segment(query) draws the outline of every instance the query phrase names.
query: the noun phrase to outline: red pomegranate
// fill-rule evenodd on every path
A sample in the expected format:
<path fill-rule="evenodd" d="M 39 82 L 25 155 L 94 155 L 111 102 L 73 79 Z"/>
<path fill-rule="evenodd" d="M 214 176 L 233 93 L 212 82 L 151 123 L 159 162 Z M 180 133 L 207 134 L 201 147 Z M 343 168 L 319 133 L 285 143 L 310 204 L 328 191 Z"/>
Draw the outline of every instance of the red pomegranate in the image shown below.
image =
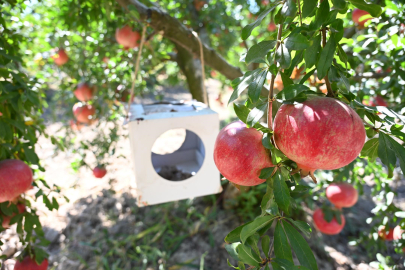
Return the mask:
<path fill-rule="evenodd" d="M 3 219 L 2 226 L 2 227 L 6 229 L 10 227 L 10 223 L 11 219 L 17 214 L 13 214 L 10 216 L 4 215 L 0 210 L 0 214 Z M 24 204 L 20 203 L 17 204 L 18 212 L 20 213 L 24 213 L 26 211 L 25 206 Z"/>
<path fill-rule="evenodd" d="M 122 28 L 116 30 L 116 39 L 119 44 L 123 45 L 126 49 L 130 48 L 134 48 L 138 46 L 138 41 L 139 41 L 141 37 L 140 33 L 136 31 L 132 31 L 132 28 L 127 25 Z"/>
<path fill-rule="evenodd" d="M 326 195 L 330 202 L 339 208 L 346 207 L 351 207 L 356 204 L 356 203 L 358 199 L 358 193 L 356 189 L 351 185 L 347 183 L 333 183 L 327 187 L 326 191 Z"/>
<path fill-rule="evenodd" d="M 270 25 L 269 23 L 267 30 L 268 28 L 268 31 L 272 32 L 276 30 L 277 28 L 276 24 L 272 21 L 271 20 Z"/>
<path fill-rule="evenodd" d="M 197 11 L 199 11 L 204 7 L 205 3 L 205 1 L 203 0 L 194 0 L 194 6 Z"/>
<path fill-rule="evenodd" d="M 404 237 L 401 235 L 405 232 L 403 229 L 402 231 L 401 225 L 400 227 L 399 225 L 395 227 L 393 231 L 393 240 L 405 239 L 405 237 Z"/>
<path fill-rule="evenodd" d="M 385 102 L 384 98 L 378 95 L 375 98 L 372 106 L 382 106 L 387 107 L 388 105 L 386 101 Z"/>
<path fill-rule="evenodd" d="M 60 66 L 61 66 L 68 62 L 69 58 L 64 49 L 60 48 L 58 51 L 58 53 L 52 56 L 52 58 L 57 65 Z"/>
<path fill-rule="evenodd" d="M 378 234 L 380 238 L 387 241 L 391 241 L 394 240 L 394 229 L 390 228 L 387 230 L 386 231 L 385 226 L 383 226 L 378 230 Z"/>
<path fill-rule="evenodd" d="M 297 163 L 298 167 L 297 171 L 301 171 L 302 176 L 310 175 L 315 182 L 314 171 L 318 169 L 331 170 L 340 168 L 347 165 L 355 159 L 361 151 L 366 139 L 365 129 L 361 119 L 354 110 L 344 103 L 336 99 L 325 97 L 312 96 L 302 103 L 296 104 L 283 104 L 277 113 L 274 122 L 274 136 L 276 144 L 281 151 L 289 158 Z"/>
<path fill-rule="evenodd" d="M 370 14 L 366 11 L 358 9 L 354 9 L 352 15 L 352 20 L 361 27 L 364 27 L 364 24 L 369 20 L 371 20 L 371 18 L 368 18 L 361 21 L 360 20 L 361 17 Z"/>
<path fill-rule="evenodd" d="M 265 179 L 260 179 L 259 177 L 261 169 L 274 166 L 271 161 L 269 154 L 262 144 L 262 133 L 253 128 L 247 128 L 243 122 L 238 121 L 229 124 L 220 131 L 217 137 L 214 148 L 214 161 L 218 169 L 225 178 L 236 184 L 244 186 L 254 186 L 262 183 L 266 181 Z"/>
<path fill-rule="evenodd" d="M 341 213 L 341 223 L 340 225 L 334 216 L 330 223 L 328 223 L 324 218 L 324 214 L 321 209 L 318 209 L 314 212 L 313 217 L 314 223 L 317 229 L 324 234 L 333 235 L 339 234 L 341 232 L 345 225 L 345 219 L 343 215 Z"/>
<path fill-rule="evenodd" d="M 93 175 L 97 178 L 103 178 L 107 173 L 107 171 L 105 167 L 103 166 L 99 165 L 93 169 Z"/>
<path fill-rule="evenodd" d="M 74 93 L 74 94 L 78 100 L 83 102 L 91 100 L 93 96 L 93 89 L 86 83 L 79 83 Z"/>
<path fill-rule="evenodd" d="M 78 122 L 86 124 L 90 124 L 94 119 L 95 109 L 93 106 L 87 104 L 83 104 L 79 102 L 80 103 L 76 103 L 73 107 L 73 113 Z"/>
<path fill-rule="evenodd" d="M 17 261 L 14 267 L 14 270 L 47 270 L 48 268 L 48 261 L 46 258 L 39 266 L 36 262 L 35 259 L 28 256 L 21 261 Z"/>
<path fill-rule="evenodd" d="M 21 160 L 4 160 L 0 162 L 0 202 L 11 201 L 17 197 L 21 194 L 30 189 L 33 181 L 33 174 L 31 168 Z"/>

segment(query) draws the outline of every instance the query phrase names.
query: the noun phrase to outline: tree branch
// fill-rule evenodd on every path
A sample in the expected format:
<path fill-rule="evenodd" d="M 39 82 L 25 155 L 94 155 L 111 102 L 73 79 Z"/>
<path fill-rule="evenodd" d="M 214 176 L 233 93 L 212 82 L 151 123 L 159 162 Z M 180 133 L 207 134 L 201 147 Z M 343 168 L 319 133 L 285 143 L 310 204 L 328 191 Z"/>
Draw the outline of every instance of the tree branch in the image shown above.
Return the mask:
<path fill-rule="evenodd" d="M 156 7 L 148 7 L 136 0 L 117 0 L 118 3 L 129 12 L 131 7 L 136 9 L 140 15 L 140 20 L 145 23 L 149 23 L 150 27 L 159 32 L 162 31 L 162 35 L 196 55 L 200 55 L 199 43 L 196 37 L 192 33 L 192 32 L 176 19 L 172 17 L 167 13 Z M 231 80 L 243 76 L 242 71 L 237 67 L 231 65 L 220 55 L 216 51 L 204 44 L 203 45 L 205 63 L 222 74 L 227 78 Z"/>

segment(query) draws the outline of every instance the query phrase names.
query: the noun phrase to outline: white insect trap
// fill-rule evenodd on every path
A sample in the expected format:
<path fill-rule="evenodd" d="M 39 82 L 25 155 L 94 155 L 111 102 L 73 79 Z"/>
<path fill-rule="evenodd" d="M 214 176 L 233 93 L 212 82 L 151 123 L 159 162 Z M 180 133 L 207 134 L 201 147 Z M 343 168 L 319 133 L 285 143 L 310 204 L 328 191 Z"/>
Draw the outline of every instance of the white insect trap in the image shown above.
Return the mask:
<path fill-rule="evenodd" d="M 208 108 L 205 104 L 195 101 L 187 103 L 175 103 L 142 105 L 133 103 L 130 108 L 129 131 L 131 150 L 139 206 L 144 206 L 214 194 L 221 192 L 220 175 L 214 163 L 213 157 L 214 145 L 219 129 L 219 118 L 217 113 Z M 179 128 L 186 129 L 186 136 L 184 142 L 178 150 L 170 154 L 162 155 L 152 153 L 152 147 L 157 138 L 166 131 Z M 166 179 L 161 176 L 167 168 L 175 168 L 188 179 L 175 181 Z"/>

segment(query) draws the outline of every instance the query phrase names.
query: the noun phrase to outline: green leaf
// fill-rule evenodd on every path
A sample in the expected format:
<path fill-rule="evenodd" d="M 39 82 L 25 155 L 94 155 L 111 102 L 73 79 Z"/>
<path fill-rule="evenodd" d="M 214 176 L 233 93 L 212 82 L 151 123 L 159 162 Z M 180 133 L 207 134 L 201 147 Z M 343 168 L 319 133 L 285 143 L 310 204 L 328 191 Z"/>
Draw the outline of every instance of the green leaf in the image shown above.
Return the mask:
<path fill-rule="evenodd" d="M 261 216 L 263 216 L 267 213 L 274 216 L 279 214 L 278 211 L 278 207 L 275 201 L 274 202 L 273 183 L 273 179 L 268 179 L 267 182 L 267 189 L 265 194 L 262 199 L 261 204 L 262 213 Z"/>
<path fill-rule="evenodd" d="M 354 6 L 362 10 L 369 12 L 371 16 L 375 17 L 379 17 L 381 15 L 382 11 L 382 10 L 381 6 L 374 4 L 369 4 L 367 3 L 363 0 L 349 0 Z"/>
<path fill-rule="evenodd" d="M 284 228 L 285 231 L 292 247 L 296 256 L 301 264 L 302 265 L 310 269 L 311 270 L 318 270 L 317 264 L 314 256 L 311 249 L 308 244 L 298 231 L 291 225 L 287 222 L 283 222 Z"/>
<path fill-rule="evenodd" d="M 262 249 L 267 259 L 269 257 L 270 247 L 270 237 L 267 235 L 263 235 L 261 239 L 261 243 Z"/>
<path fill-rule="evenodd" d="M 268 104 L 267 102 L 263 104 L 256 107 L 251 110 L 247 118 L 247 122 L 246 124 L 250 127 L 254 126 L 262 117 L 267 111 Z"/>
<path fill-rule="evenodd" d="M 229 233 L 228 234 L 225 238 L 224 241 L 227 243 L 232 243 L 239 242 L 241 241 L 240 236 L 242 229 L 249 224 L 253 222 L 249 222 L 247 223 L 242 225 L 236 228 Z"/>
<path fill-rule="evenodd" d="M 345 0 L 332 0 L 333 6 L 338 10 L 345 10 L 347 8 L 348 4 Z"/>
<path fill-rule="evenodd" d="M 287 17 L 295 17 L 297 10 L 297 6 L 294 0 L 287 0 L 284 4 L 281 10 L 281 15 Z"/>
<path fill-rule="evenodd" d="M 259 230 L 264 227 L 270 223 L 272 223 L 275 217 L 270 215 L 267 216 L 259 217 L 242 228 L 242 230 L 240 236 L 242 243 L 245 243 L 246 239 L 257 232 Z"/>
<path fill-rule="evenodd" d="M 250 36 L 253 29 L 260 25 L 260 24 L 265 17 L 273 10 L 275 9 L 278 4 L 279 3 L 275 3 L 267 10 L 266 10 L 259 14 L 259 15 L 256 21 L 250 24 L 249 24 L 243 28 L 241 37 L 242 37 L 243 40 L 245 40 Z"/>
<path fill-rule="evenodd" d="M 319 1 L 313 0 L 303 0 L 304 5 L 303 3 L 302 13 L 302 17 L 305 18 L 311 15 L 317 6 L 318 2 Z"/>
<path fill-rule="evenodd" d="M 405 149 L 403 145 L 401 145 L 395 140 L 389 136 L 385 136 L 389 138 L 388 139 L 391 145 L 392 149 L 395 153 L 396 157 L 398 158 L 400 167 L 403 173 L 405 174 Z"/>
<path fill-rule="evenodd" d="M 340 44 L 337 44 L 338 50 L 338 55 L 340 60 L 344 63 L 345 63 L 345 67 L 347 70 L 347 65 L 348 59 L 347 55 L 343 49 Z"/>
<path fill-rule="evenodd" d="M 260 260 L 257 260 L 256 256 L 252 252 L 250 248 L 242 244 L 241 244 L 236 248 L 238 255 L 239 259 L 243 262 L 249 265 L 254 266 L 259 266 L 260 264 Z"/>
<path fill-rule="evenodd" d="M 290 67 L 291 63 L 291 57 L 290 53 L 284 44 L 280 44 L 280 45 L 276 52 L 276 56 L 275 57 L 276 61 L 280 63 L 280 67 L 284 69 Z"/>
<path fill-rule="evenodd" d="M 242 104 L 238 104 L 234 103 L 234 109 L 235 113 L 240 120 L 246 124 L 247 117 L 250 112 L 250 109 L 246 107 L 246 106 Z"/>
<path fill-rule="evenodd" d="M 273 177 L 274 188 L 274 192 L 275 200 L 280 209 L 287 213 L 289 208 L 290 202 L 290 196 L 288 187 L 285 181 L 282 177 L 280 172 L 278 170 Z"/>
<path fill-rule="evenodd" d="M 271 175 L 274 169 L 274 167 L 267 167 L 269 168 L 265 168 L 261 170 L 259 177 L 261 179 L 268 179 Z"/>
<path fill-rule="evenodd" d="M 38 164 L 39 160 L 38 156 L 37 155 L 33 149 L 29 148 L 29 146 L 25 144 L 24 143 L 23 147 L 26 158 L 30 163 L 34 164 Z"/>
<path fill-rule="evenodd" d="M 275 47 L 277 41 L 275 40 L 270 40 L 268 41 L 264 41 L 252 46 L 249 50 L 246 56 L 245 60 L 247 64 L 254 63 L 261 63 L 265 62 L 264 60 L 267 53 Z"/>
<path fill-rule="evenodd" d="M 237 248 L 241 243 L 237 242 L 239 243 L 234 243 L 226 245 L 225 244 L 225 248 L 229 255 L 233 258 L 238 261 L 239 259 L 238 255 Z"/>
<path fill-rule="evenodd" d="M 284 72 L 280 72 L 281 77 L 283 82 L 283 86 L 286 87 L 289 85 L 290 85 L 294 84 L 293 80 L 287 75 Z"/>
<path fill-rule="evenodd" d="M 287 220 L 288 220 L 303 233 L 308 238 L 310 238 L 311 235 L 310 234 L 312 231 L 312 229 L 309 224 L 303 221 L 298 220 L 294 220 L 290 218 L 287 218 Z"/>
<path fill-rule="evenodd" d="M 274 234 L 274 250 L 276 258 L 285 259 L 290 261 L 293 262 L 291 249 L 286 235 L 282 226 L 282 225 L 281 221 L 278 221 L 276 225 L 275 231 Z"/>
<path fill-rule="evenodd" d="M 320 53 L 321 49 L 321 36 L 320 34 L 316 36 L 310 41 L 310 45 L 308 48 L 305 52 L 305 58 L 306 68 L 308 69 L 315 65 L 318 61 L 318 57 Z"/>
<path fill-rule="evenodd" d="M 326 22 L 327 22 L 330 11 L 329 1 L 322 1 L 319 8 L 318 9 L 316 14 L 314 23 L 316 27 L 317 28 L 318 28 Z"/>
<path fill-rule="evenodd" d="M 260 235 L 257 233 L 255 233 L 246 240 L 246 242 L 254 251 L 258 256 L 259 262 L 260 260 L 260 251 L 258 247 L 258 243 L 260 238 Z"/>
<path fill-rule="evenodd" d="M 387 166 L 389 170 L 391 170 L 395 167 L 396 163 L 396 159 L 395 152 L 391 149 L 391 145 L 389 140 L 389 136 L 385 134 L 381 132 L 380 131 L 379 136 L 378 155 L 381 160 L 383 164 Z"/>
<path fill-rule="evenodd" d="M 306 37 L 299 33 L 296 33 L 292 34 L 287 38 L 285 42 L 285 46 L 291 51 L 292 50 L 302 50 L 306 49 L 310 46 L 310 42 L 308 41 Z"/>
<path fill-rule="evenodd" d="M 336 44 L 333 35 L 332 34 L 329 39 L 322 51 L 320 57 L 322 60 L 317 63 L 317 69 L 318 73 L 317 75 L 318 79 L 321 79 L 325 77 L 332 63 L 332 62 L 336 48 Z M 326 2 L 328 1 L 323 1 Z"/>
<path fill-rule="evenodd" d="M 252 102 L 253 103 L 254 103 L 259 99 L 261 91 L 265 81 L 267 74 L 268 71 L 265 69 L 262 71 L 261 71 L 258 75 L 254 77 L 253 81 L 249 84 L 248 91 L 248 95 Z"/>
<path fill-rule="evenodd" d="M 315 67 L 314 69 L 313 69 L 305 74 L 305 76 L 300 80 L 299 84 L 304 84 L 314 73 L 316 69 Z"/>
<path fill-rule="evenodd" d="M 255 70 L 246 72 L 242 78 L 243 79 L 236 79 L 232 82 L 232 86 L 235 88 L 228 102 L 228 104 L 229 104 L 238 98 L 242 92 L 246 89 L 253 80 L 258 73 L 262 71 L 262 69 L 260 68 Z"/>
<path fill-rule="evenodd" d="M 263 146 L 267 149 L 271 149 L 275 146 L 272 145 L 270 140 L 272 135 L 271 133 L 264 133 L 263 135 L 262 142 Z"/>
<path fill-rule="evenodd" d="M 379 143 L 379 139 L 377 137 L 366 142 L 363 147 L 360 155 L 363 157 L 368 157 L 371 162 L 374 162 L 378 156 Z"/>
<path fill-rule="evenodd" d="M 296 266 L 291 262 L 285 259 L 282 259 L 276 258 L 272 260 L 272 263 L 273 267 L 276 266 L 274 269 L 277 270 L 281 269 L 282 270 L 309 270 L 307 267 L 303 266 Z"/>
<path fill-rule="evenodd" d="M 283 91 L 279 92 L 276 96 L 276 99 L 289 100 L 293 99 L 297 96 L 302 92 L 305 91 L 310 90 L 307 86 L 300 84 L 295 84 L 284 87 Z"/>
<path fill-rule="evenodd" d="M 310 188 L 307 186 L 300 185 L 296 185 L 292 191 L 290 193 L 291 197 L 296 198 L 298 198 L 306 194 Z M 299 174 L 294 174 L 293 178 L 294 177 L 298 177 L 299 179 L 298 181 L 302 179 L 299 176 Z"/>

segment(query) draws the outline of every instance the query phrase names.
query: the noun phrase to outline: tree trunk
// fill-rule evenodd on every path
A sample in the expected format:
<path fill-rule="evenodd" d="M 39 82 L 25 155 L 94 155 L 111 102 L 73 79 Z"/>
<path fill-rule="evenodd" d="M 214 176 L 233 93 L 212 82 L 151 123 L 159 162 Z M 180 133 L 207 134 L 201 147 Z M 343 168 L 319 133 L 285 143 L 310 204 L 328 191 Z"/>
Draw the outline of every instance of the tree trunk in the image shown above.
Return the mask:
<path fill-rule="evenodd" d="M 205 101 L 204 96 L 202 75 L 201 62 L 200 60 L 187 50 L 181 46 L 174 42 L 174 44 L 178 52 L 177 55 L 177 61 L 183 73 L 186 77 L 189 90 L 192 95 L 192 97 L 198 101 L 203 102 Z M 208 96 L 207 99 L 208 101 Z"/>

